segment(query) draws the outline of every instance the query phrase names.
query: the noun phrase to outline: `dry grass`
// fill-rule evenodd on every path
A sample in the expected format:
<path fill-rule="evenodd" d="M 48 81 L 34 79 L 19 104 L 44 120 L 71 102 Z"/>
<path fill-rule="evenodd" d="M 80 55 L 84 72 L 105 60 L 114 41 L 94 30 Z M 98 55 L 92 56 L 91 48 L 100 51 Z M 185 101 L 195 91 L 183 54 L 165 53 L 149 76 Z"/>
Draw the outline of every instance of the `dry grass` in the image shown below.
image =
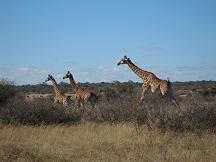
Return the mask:
<path fill-rule="evenodd" d="M 70 126 L 53 125 L 36 127 L 26 126 L 0 125 L 0 161 L 161 161 L 215 161 L 216 157 L 216 134 L 205 132 L 201 134 L 189 133 L 180 133 L 170 132 L 162 133 L 158 131 L 149 131 L 143 126 L 138 127 L 131 124 L 105 124 L 84 123 Z"/>

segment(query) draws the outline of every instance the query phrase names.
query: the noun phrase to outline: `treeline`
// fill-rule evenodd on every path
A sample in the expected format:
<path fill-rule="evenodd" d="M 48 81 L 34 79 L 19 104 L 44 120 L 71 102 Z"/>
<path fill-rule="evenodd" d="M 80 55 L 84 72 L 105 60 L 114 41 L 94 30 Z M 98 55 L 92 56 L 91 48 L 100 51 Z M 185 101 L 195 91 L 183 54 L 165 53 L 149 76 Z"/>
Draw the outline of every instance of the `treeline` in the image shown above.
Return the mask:
<path fill-rule="evenodd" d="M 97 83 L 88 83 L 90 82 L 82 83 L 77 83 L 80 85 L 84 87 L 88 87 L 88 88 L 97 92 L 104 91 L 114 91 L 122 93 L 131 93 L 138 90 L 142 85 L 142 83 L 130 81 L 126 82 L 112 81 L 114 82 L 109 83 L 105 82 Z M 216 95 L 216 81 L 191 81 L 189 82 L 173 82 L 173 87 L 175 91 L 176 91 L 180 90 L 185 91 L 189 90 L 193 92 L 197 92 L 203 95 L 204 96 L 212 95 Z M 53 93 L 53 90 L 52 85 L 49 85 L 45 83 L 40 84 L 32 85 L 27 85 L 17 86 L 17 88 L 26 93 L 28 92 L 41 93 Z M 71 88 L 70 88 L 68 83 L 62 82 L 58 83 L 63 90 L 63 91 L 67 92 L 71 92 Z"/>

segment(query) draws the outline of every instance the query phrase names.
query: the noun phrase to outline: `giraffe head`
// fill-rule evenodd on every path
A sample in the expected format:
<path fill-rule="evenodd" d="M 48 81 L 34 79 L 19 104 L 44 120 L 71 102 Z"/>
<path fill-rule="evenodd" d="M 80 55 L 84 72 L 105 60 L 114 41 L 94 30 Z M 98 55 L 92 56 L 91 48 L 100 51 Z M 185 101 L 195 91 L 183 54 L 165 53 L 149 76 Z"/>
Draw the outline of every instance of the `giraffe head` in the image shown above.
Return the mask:
<path fill-rule="evenodd" d="M 54 80 L 53 76 L 49 74 L 46 80 L 44 81 L 46 82 L 52 80 Z"/>
<path fill-rule="evenodd" d="M 118 66 L 122 64 L 128 64 L 130 60 L 131 59 L 126 56 L 124 56 L 124 58 L 120 60 L 117 64 Z"/>
<path fill-rule="evenodd" d="M 72 77 L 72 75 L 69 70 L 63 78 L 64 79 Z"/>

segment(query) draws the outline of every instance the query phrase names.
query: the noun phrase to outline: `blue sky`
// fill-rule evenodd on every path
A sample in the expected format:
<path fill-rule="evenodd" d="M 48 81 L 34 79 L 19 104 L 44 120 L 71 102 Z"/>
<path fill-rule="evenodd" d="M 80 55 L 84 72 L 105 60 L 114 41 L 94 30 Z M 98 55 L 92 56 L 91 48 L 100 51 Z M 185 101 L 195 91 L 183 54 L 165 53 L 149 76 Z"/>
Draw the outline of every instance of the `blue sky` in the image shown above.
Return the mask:
<path fill-rule="evenodd" d="M 142 81 L 126 66 L 116 66 L 116 62 L 120 60 L 125 54 L 137 65 L 146 70 L 154 72 L 160 78 L 165 79 L 168 77 L 173 81 L 208 80 L 216 80 L 216 0 L 102 0 L 39 0 L 35 1 L 31 0 L 0 0 L 0 78 L 7 78 L 16 82 L 16 84 L 35 84 L 43 82 L 48 74 L 52 74 L 58 81 L 62 81 L 62 76 L 67 70 L 71 70 L 74 74 L 75 79 L 80 82 L 124 81 L 132 80 L 135 81 Z"/>

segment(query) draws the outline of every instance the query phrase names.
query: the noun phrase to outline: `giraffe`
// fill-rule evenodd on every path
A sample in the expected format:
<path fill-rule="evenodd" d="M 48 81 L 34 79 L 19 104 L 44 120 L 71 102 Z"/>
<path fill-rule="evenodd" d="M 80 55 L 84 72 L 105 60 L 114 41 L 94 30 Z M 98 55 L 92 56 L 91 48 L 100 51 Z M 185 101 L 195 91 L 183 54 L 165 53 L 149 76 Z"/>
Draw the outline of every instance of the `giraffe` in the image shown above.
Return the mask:
<path fill-rule="evenodd" d="M 91 104 L 93 108 L 98 101 L 99 97 L 99 96 L 94 93 L 86 88 L 79 86 L 75 81 L 72 74 L 71 74 L 69 70 L 63 78 L 64 79 L 69 78 L 70 82 L 70 87 L 74 90 L 75 94 L 75 98 L 77 102 L 78 106 L 79 107 L 83 107 L 85 102 L 90 102 L 90 104 Z"/>
<path fill-rule="evenodd" d="M 150 86 L 152 93 L 154 93 L 159 87 L 162 95 L 163 96 L 167 96 L 171 98 L 174 105 L 178 108 L 178 112 L 180 109 L 172 93 L 172 88 L 171 83 L 169 80 L 165 80 L 159 79 L 156 75 L 151 72 L 150 72 L 143 70 L 135 65 L 127 56 L 124 56 L 124 58 L 120 60 L 117 64 L 118 66 L 122 64 L 127 64 L 131 70 L 141 78 L 144 82 L 142 86 L 142 92 L 140 100 L 140 104 L 144 99 L 144 97 L 146 93 Z"/>
<path fill-rule="evenodd" d="M 67 106 L 68 104 L 68 102 L 71 96 L 67 96 L 64 94 L 55 80 L 52 75 L 48 75 L 47 80 L 46 78 L 45 82 L 50 81 L 52 82 L 53 86 L 55 92 L 54 103 L 63 103 L 63 105 Z"/>

